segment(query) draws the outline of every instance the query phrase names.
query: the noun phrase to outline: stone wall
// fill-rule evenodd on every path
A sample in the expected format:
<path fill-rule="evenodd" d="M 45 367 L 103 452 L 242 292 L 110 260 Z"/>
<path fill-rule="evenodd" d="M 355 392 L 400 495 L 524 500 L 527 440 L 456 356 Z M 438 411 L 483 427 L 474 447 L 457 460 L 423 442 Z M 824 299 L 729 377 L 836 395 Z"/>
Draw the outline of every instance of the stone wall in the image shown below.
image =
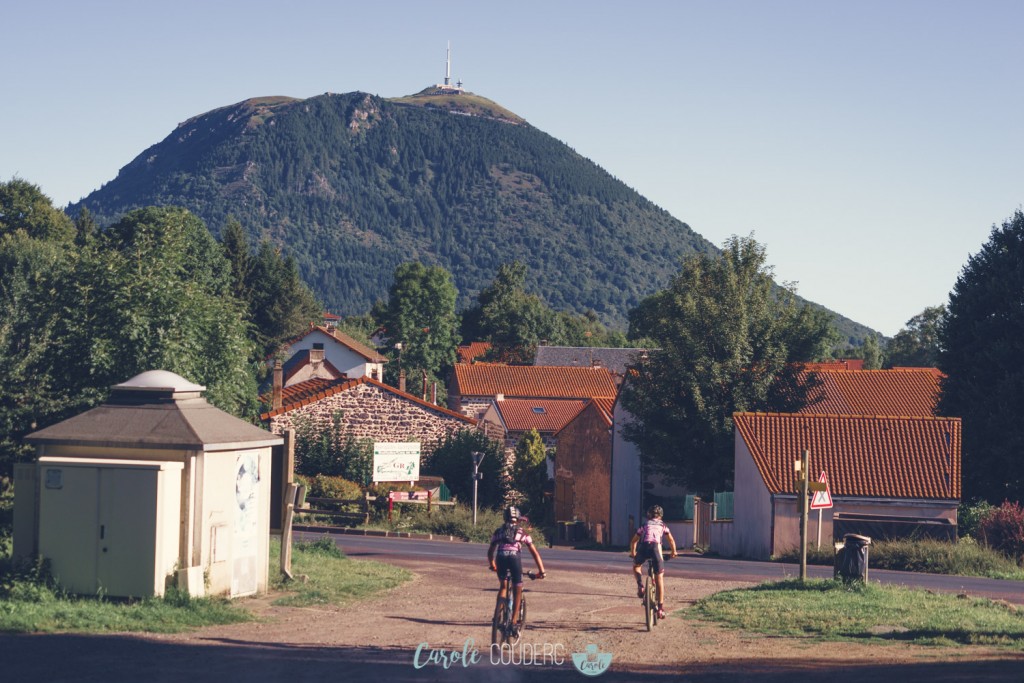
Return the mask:
<path fill-rule="evenodd" d="M 366 438 L 383 442 L 420 442 L 428 450 L 428 446 L 442 440 L 445 435 L 467 428 L 476 428 L 470 422 L 444 412 L 440 407 L 436 410 L 368 383 L 363 383 L 315 402 L 270 418 L 268 427 L 274 434 L 283 434 L 285 430 L 295 428 L 297 423 L 309 421 L 326 427 L 331 425 L 333 416 L 340 411 L 342 428 L 358 439 Z"/>
<path fill-rule="evenodd" d="M 592 402 L 582 413 L 563 428 L 559 433 L 556 457 L 556 477 L 567 482 L 564 487 L 556 486 L 556 498 L 562 493 L 572 496 L 571 502 L 556 500 L 554 506 L 570 509 L 573 518 L 586 523 L 591 537 L 600 542 L 608 542 L 610 510 L 611 460 L 611 437 L 608 424 Z M 596 539 L 600 527 L 600 537 Z"/>

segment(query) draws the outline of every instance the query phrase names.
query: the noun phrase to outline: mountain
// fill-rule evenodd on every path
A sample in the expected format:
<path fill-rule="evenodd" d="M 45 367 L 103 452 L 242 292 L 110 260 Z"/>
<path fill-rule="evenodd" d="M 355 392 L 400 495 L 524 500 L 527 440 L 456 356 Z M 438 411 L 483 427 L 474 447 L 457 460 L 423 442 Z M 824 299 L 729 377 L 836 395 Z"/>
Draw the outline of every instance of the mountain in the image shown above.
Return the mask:
<path fill-rule="evenodd" d="M 343 314 L 363 313 L 386 295 L 395 266 L 410 259 L 444 266 L 452 273 L 464 307 L 490 282 L 501 264 L 517 258 L 528 266 L 527 286 L 558 311 L 594 311 L 605 323 L 623 328 L 628 311 L 644 297 L 665 286 L 686 253 L 717 251 L 715 246 L 589 160 L 492 101 L 471 93 L 445 94 L 430 88 L 416 95 L 388 100 L 363 93 L 327 94 L 306 99 L 267 97 L 248 100 L 193 117 L 121 169 L 116 178 L 66 210 L 73 216 L 85 206 L 103 226 L 130 209 L 153 205 L 181 205 L 200 216 L 217 235 L 230 215 L 239 219 L 252 240 L 270 239 L 295 257 L 307 282 L 329 310 Z M 844 336 L 859 340 L 869 329 L 839 317 Z"/>

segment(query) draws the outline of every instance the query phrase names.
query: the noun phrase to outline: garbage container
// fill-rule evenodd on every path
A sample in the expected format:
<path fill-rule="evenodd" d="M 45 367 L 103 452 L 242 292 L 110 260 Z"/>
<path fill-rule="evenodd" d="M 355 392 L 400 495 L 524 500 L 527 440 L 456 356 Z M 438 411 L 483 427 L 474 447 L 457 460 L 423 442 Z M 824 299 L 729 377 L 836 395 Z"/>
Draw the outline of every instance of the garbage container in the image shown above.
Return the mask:
<path fill-rule="evenodd" d="M 845 534 L 842 543 L 835 543 L 836 552 L 834 572 L 834 576 L 841 579 L 845 582 L 861 581 L 866 582 L 868 577 L 869 547 L 871 543 L 871 538 L 856 534 Z"/>

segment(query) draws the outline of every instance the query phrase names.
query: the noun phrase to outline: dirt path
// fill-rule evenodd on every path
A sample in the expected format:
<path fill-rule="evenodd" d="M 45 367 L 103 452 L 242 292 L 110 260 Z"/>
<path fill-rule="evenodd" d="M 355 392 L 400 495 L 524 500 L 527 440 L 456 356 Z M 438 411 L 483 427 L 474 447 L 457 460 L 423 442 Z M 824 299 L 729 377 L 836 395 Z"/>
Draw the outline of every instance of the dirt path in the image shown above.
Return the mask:
<path fill-rule="evenodd" d="M 296 609 L 271 606 L 272 596 L 247 602 L 261 617 L 260 622 L 216 627 L 170 636 L 0 636 L 0 671 L 15 675 L 7 680 L 84 681 L 245 681 L 249 683 L 309 681 L 524 681 L 587 680 L 573 666 L 572 655 L 593 644 L 613 659 L 601 681 L 655 680 L 672 681 L 829 681 L 833 683 L 864 683 L 879 678 L 900 681 L 1024 681 L 1024 655 L 984 648 L 939 649 L 900 644 L 817 643 L 796 639 L 752 636 L 672 616 L 647 634 L 638 600 L 630 594 L 631 578 L 620 573 L 556 572 L 543 581 L 528 583 L 530 625 L 514 657 L 517 664 L 492 664 L 488 644 L 495 579 L 485 568 L 462 571 L 438 562 L 406 563 L 417 575 L 413 581 L 388 594 L 342 607 Z M 678 608 L 712 592 L 742 585 L 668 578 L 670 607 Z M 476 649 L 479 660 L 469 668 L 456 661 L 446 670 L 435 658 Z"/>

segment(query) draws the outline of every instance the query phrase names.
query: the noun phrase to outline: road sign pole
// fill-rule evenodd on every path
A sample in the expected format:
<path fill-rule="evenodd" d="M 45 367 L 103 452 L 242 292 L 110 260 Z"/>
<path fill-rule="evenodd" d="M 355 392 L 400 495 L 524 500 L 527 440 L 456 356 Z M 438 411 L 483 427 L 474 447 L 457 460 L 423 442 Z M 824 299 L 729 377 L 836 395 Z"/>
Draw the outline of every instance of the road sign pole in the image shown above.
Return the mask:
<path fill-rule="evenodd" d="M 816 547 L 820 550 L 821 544 L 821 538 L 822 516 L 822 510 L 820 507 L 817 512 L 818 512 L 817 527 L 817 542 Z"/>
<path fill-rule="evenodd" d="M 809 459 L 809 449 L 805 449 L 802 454 L 801 461 L 800 484 L 799 488 L 801 520 L 800 533 L 800 544 L 801 548 L 800 565 L 800 578 L 803 583 L 807 580 L 807 561 L 808 511 Z"/>

